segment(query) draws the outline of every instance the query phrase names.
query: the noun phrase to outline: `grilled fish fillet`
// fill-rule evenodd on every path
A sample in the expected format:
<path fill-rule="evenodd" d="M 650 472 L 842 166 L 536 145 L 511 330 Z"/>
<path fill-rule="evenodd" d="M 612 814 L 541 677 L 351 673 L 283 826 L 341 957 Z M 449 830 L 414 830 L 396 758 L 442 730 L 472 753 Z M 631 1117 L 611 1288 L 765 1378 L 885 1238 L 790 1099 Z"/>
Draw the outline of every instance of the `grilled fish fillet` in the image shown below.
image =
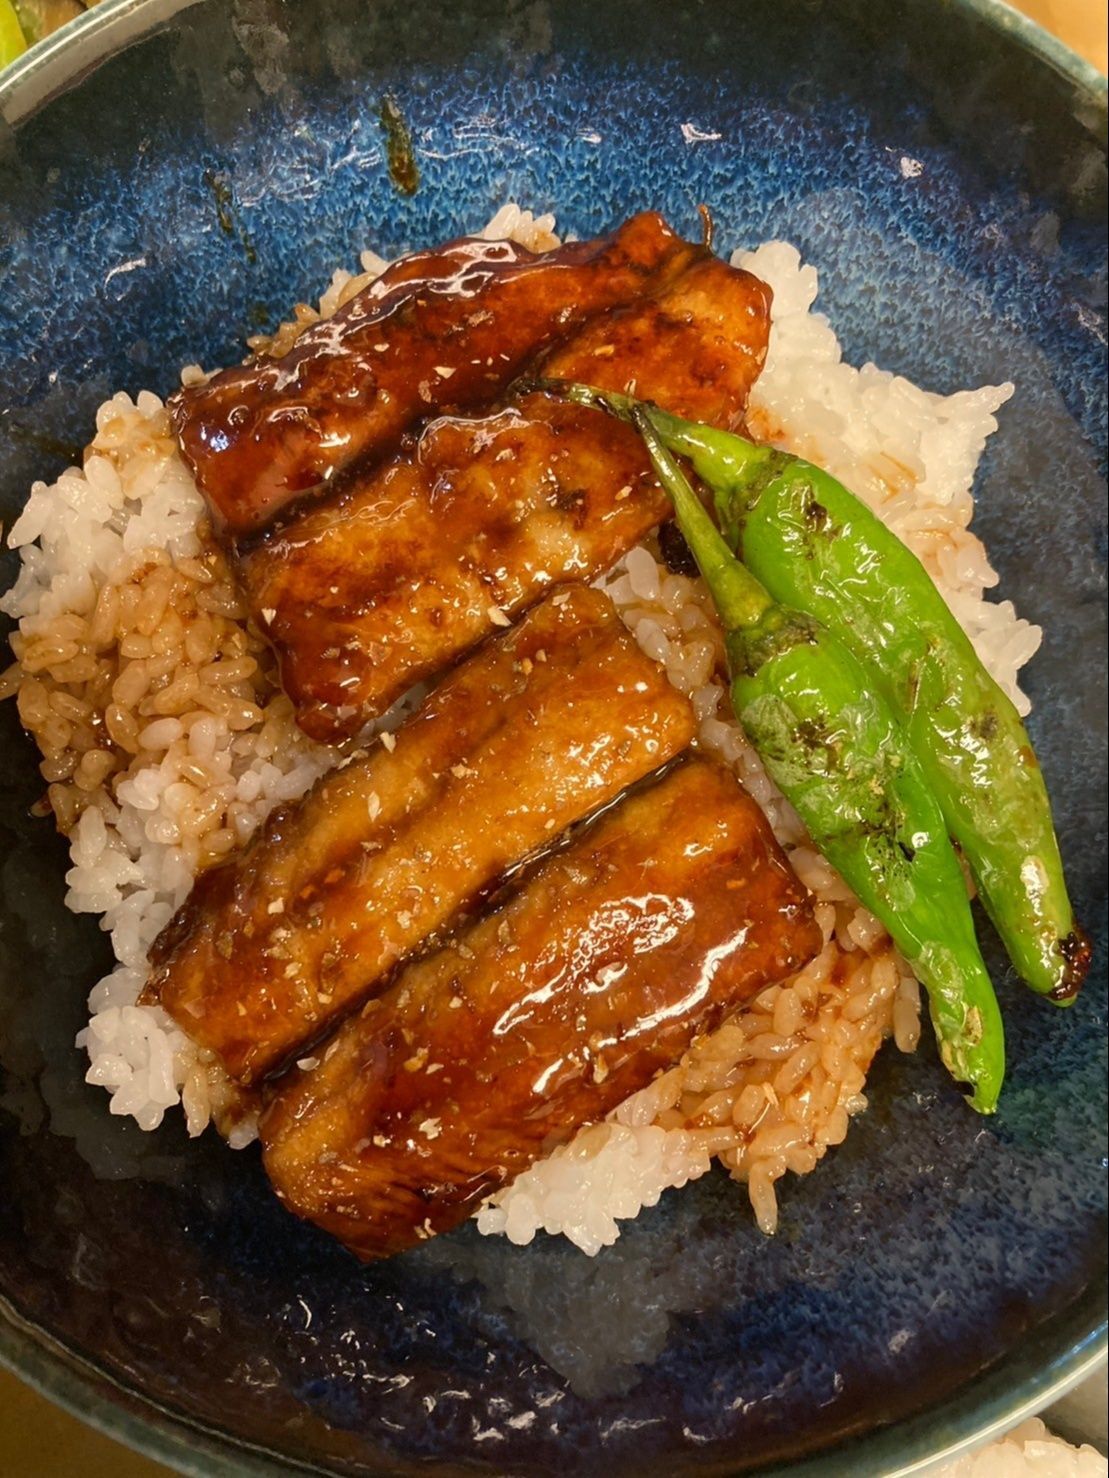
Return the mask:
<path fill-rule="evenodd" d="M 626 798 L 533 872 L 510 901 L 430 956 L 405 967 L 389 990 L 341 1027 L 318 1061 L 282 1084 L 260 1122 L 266 1170 L 285 1207 L 337 1236 L 362 1259 L 385 1257 L 457 1224 L 485 1197 L 589 1121 L 596 1120 L 680 1058 L 691 1039 L 759 989 L 803 966 L 821 946 L 808 895 L 783 856 L 761 811 L 727 771 L 704 759 L 690 759 L 648 788 Z"/>
<path fill-rule="evenodd" d="M 478 901 L 521 859 L 689 745 L 694 727 L 690 705 L 634 643 L 605 595 L 578 585 L 553 594 L 514 628 L 485 644 L 437 688 L 397 733 L 319 782 L 301 802 L 275 812 L 243 855 L 204 874 L 152 950 L 155 968 L 144 999 L 158 1000 L 193 1039 L 216 1053 L 231 1076 L 245 1086 L 275 1068 L 381 983 L 388 970 L 462 909 Z"/>
<path fill-rule="evenodd" d="M 453 661 L 495 627 L 530 606 L 556 583 L 586 579 L 611 564 L 665 517 L 670 505 L 654 478 L 637 433 L 596 411 L 533 394 L 490 416 L 433 420 L 415 444 L 284 526 L 275 526 L 241 553 L 239 573 L 253 616 L 278 652 L 283 685 L 296 706 L 299 725 L 315 739 L 346 738 L 386 709 L 409 686 Z M 766 352 L 770 295 L 758 280 L 711 258 L 694 265 L 657 297 L 602 316 L 556 354 L 545 369 L 635 391 L 691 419 L 732 426 L 740 418 Z"/>
<path fill-rule="evenodd" d="M 217 529 L 230 538 L 261 528 L 292 500 L 319 489 L 352 459 L 388 451 L 409 424 L 440 409 L 490 403 L 530 358 L 592 314 L 641 295 L 704 254 L 704 249 L 680 240 L 658 214 L 645 211 L 610 235 L 537 255 L 511 242 L 466 238 L 400 259 L 328 320 L 309 327 L 281 359 L 260 359 L 219 373 L 206 383 L 182 389 L 169 403 L 180 446 L 211 509 Z"/>

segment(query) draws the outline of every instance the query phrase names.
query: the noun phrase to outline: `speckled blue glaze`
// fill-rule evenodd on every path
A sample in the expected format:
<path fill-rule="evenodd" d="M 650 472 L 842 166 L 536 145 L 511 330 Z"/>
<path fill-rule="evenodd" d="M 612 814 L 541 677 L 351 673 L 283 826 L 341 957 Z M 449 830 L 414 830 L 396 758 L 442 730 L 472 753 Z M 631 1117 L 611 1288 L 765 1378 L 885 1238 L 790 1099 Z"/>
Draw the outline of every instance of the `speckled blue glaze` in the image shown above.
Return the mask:
<path fill-rule="evenodd" d="M 1099 939 L 1095 974 L 1072 1012 L 1054 1011 L 1017 987 L 990 943 L 1009 1028 L 1011 1075 L 996 1121 L 972 1117 L 925 1048 L 910 1060 L 883 1052 L 868 1086 L 873 1106 L 815 1175 L 781 1188 L 782 1230 L 768 1244 L 721 1175 L 669 1195 L 593 1262 L 552 1240 L 521 1250 L 464 1231 L 369 1271 L 276 1207 L 253 1154 L 186 1140 L 176 1124 L 147 1137 L 109 1117 L 70 1043 L 107 952 L 94 924 L 64 912 L 64 846 L 26 811 L 38 790 L 31 749 L 4 708 L 0 838 L 0 1353 L 83 1411 L 194 1472 L 272 1471 L 282 1460 L 337 1471 L 720 1473 L 791 1463 L 795 1472 L 882 1473 L 969 1431 L 1096 1342 L 1105 1317 L 1105 208 L 1104 105 L 967 11 L 918 1 L 889 11 L 854 0 L 778 0 L 745 5 L 571 0 L 463 4 L 210 2 L 186 10 L 0 135 L 0 511 L 7 522 L 34 477 L 56 474 L 111 389 L 172 388 L 178 363 L 234 360 L 244 338 L 369 245 L 388 252 L 476 227 L 506 198 L 558 212 L 561 228 L 588 235 L 650 205 L 692 234 L 699 201 L 713 208 L 721 248 L 784 236 L 821 269 L 821 298 L 855 363 L 870 358 L 939 391 L 1010 378 L 1018 385 L 982 467 L 978 521 L 1012 598 L 1047 634 L 1027 679 L 1076 899 Z M 390 186 L 376 110 L 387 88 L 409 119 L 423 182 L 410 200 Z"/>

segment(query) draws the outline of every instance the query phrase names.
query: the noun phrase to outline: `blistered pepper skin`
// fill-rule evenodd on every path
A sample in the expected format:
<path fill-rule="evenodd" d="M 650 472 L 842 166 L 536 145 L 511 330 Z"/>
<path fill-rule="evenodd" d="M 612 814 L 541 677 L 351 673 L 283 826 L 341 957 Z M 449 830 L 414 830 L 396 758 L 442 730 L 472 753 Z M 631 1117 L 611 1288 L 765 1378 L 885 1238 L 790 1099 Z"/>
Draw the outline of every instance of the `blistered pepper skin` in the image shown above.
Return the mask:
<path fill-rule="evenodd" d="M 712 595 L 723 624 L 731 672 L 733 709 L 777 784 L 796 809 L 820 849 L 887 930 L 926 988 L 941 1058 L 953 1078 L 970 1086 L 969 1103 L 982 1114 L 995 1111 L 1004 1075 L 1004 1029 L 992 984 L 978 947 L 962 873 L 941 812 L 902 726 L 848 648 L 810 615 L 778 603 L 733 554 L 657 432 L 654 412 L 639 406 L 632 416 L 647 445 L 659 480 L 673 500 L 677 521 Z"/>
<path fill-rule="evenodd" d="M 1064 1006 L 1074 999 L 1089 967 L 1091 946 L 1073 916 L 1044 779 L 1031 740 L 1012 702 L 990 676 L 920 561 L 866 506 L 831 475 L 809 463 L 710 428 L 664 418 L 660 430 L 672 448 L 689 457 L 698 474 L 712 490 L 723 537 L 776 599 L 809 613 L 843 639 L 900 718 L 951 833 L 970 865 L 984 905 L 1020 975 L 1033 990 Z"/>
<path fill-rule="evenodd" d="M 974 1084 L 973 1105 L 984 1113 L 995 1109 L 1004 1073 L 1004 1031 L 997 1000 L 979 952 L 962 876 L 939 809 L 897 723 L 880 697 L 867 689 L 865 675 L 850 653 L 824 629 L 802 623 L 792 644 L 776 646 L 760 661 L 765 635 L 758 627 L 731 640 L 732 664 L 738 671 L 731 688 L 734 711 L 776 781 L 805 822 L 824 855 L 849 883 L 863 903 L 884 922 L 896 945 L 925 983 L 941 1058 L 954 1079 Z"/>

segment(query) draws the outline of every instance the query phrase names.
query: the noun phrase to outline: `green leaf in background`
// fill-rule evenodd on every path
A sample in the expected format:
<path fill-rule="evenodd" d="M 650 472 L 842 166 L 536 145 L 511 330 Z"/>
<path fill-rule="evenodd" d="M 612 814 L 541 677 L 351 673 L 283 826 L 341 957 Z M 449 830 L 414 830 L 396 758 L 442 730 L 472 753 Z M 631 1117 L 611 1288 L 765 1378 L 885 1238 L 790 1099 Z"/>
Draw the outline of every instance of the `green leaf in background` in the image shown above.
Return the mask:
<path fill-rule="evenodd" d="M 4 67 L 17 58 L 26 48 L 27 43 L 14 10 L 9 0 L 0 0 L 0 68 Z"/>

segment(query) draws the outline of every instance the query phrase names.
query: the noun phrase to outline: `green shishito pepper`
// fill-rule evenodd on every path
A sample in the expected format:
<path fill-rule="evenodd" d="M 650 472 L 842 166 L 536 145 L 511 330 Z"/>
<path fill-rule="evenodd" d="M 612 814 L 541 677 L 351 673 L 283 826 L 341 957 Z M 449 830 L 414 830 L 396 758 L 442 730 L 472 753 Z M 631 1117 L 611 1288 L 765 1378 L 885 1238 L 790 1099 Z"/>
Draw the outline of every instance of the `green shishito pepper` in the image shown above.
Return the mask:
<path fill-rule="evenodd" d="M 885 927 L 926 988 L 941 1057 L 952 1077 L 971 1086 L 970 1104 L 982 1113 L 994 1112 L 1004 1073 L 1004 1032 L 998 1005 L 977 945 L 963 875 L 940 812 L 902 730 L 882 698 L 871 690 L 857 660 L 829 631 L 808 615 L 777 603 L 728 548 L 679 467 L 658 438 L 652 412 L 639 406 L 632 415 L 646 442 L 659 477 L 674 503 L 677 521 L 715 601 L 725 632 L 735 712 L 779 787 L 795 807 L 822 852 Z"/>
<path fill-rule="evenodd" d="M 1020 976 L 1037 992 L 1064 1006 L 1074 1000 L 1090 963 L 1090 944 L 1073 917 L 1043 777 L 1028 734 L 1014 706 L 988 673 L 920 561 L 864 504 L 830 475 L 807 461 L 653 409 L 656 432 L 669 449 L 686 456 L 712 493 L 723 538 L 774 597 L 819 619 L 849 647 L 907 730 L 910 743 L 977 884 L 982 901 Z M 630 419 L 635 403 L 629 397 L 592 392 L 586 387 L 562 387 L 564 392 Z"/>

